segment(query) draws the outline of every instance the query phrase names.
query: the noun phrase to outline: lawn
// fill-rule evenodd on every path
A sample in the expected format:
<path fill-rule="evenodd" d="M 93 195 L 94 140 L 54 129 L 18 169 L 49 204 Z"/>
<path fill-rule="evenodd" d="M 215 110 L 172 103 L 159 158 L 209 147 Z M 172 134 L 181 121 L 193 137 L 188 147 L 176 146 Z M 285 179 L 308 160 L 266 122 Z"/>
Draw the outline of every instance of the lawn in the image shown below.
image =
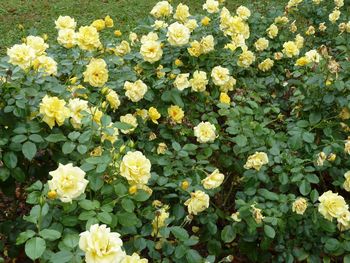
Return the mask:
<path fill-rule="evenodd" d="M 0 0 L 0 36 L 0 56 L 6 52 L 6 48 L 14 44 L 19 42 L 22 37 L 27 34 L 20 30 L 18 25 L 22 24 L 26 30 L 37 29 L 37 34 L 47 33 L 51 39 L 55 38 L 56 31 L 54 27 L 54 20 L 60 15 L 68 15 L 73 17 L 78 21 L 79 25 L 90 24 L 94 19 L 103 17 L 109 14 L 115 21 L 116 28 L 123 31 L 134 27 L 139 20 L 147 16 L 152 7 L 159 1 L 155 0 L 61 0 L 54 1 L 50 0 Z M 287 2 L 284 0 L 226 0 L 226 6 L 231 10 L 240 5 L 243 4 L 263 12 L 270 8 L 270 3 L 276 3 Z M 197 0 L 175 0 L 171 1 L 174 7 L 181 2 L 190 6 L 190 10 L 194 13 L 198 13 L 202 8 L 203 1 Z"/>

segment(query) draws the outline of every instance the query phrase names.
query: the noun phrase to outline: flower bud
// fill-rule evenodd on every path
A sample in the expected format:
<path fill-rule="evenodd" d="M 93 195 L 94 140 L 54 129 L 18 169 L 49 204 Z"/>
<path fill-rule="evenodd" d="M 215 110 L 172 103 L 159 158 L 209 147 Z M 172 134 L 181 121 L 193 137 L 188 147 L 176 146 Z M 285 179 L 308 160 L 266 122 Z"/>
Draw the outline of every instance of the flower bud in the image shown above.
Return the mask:
<path fill-rule="evenodd" d="M 129 187 L 129 194 L 132 195 L 136 193 L 138 189 L 136 185 L 133 185 Z"/>
<path fill-rule="evenodd" d="M 50 190 L 47 195 L 49 199 L 53 199 L 51 200 L 56 199 L 57 195 L 57 192 L 54 190 Z"/>
<path fill-rule="evenodd" d="M 189 183 L 187 180 L 185 180 L 181 183 L 181 187 L 183 190 L 187 190 L 190 184 Z"/>

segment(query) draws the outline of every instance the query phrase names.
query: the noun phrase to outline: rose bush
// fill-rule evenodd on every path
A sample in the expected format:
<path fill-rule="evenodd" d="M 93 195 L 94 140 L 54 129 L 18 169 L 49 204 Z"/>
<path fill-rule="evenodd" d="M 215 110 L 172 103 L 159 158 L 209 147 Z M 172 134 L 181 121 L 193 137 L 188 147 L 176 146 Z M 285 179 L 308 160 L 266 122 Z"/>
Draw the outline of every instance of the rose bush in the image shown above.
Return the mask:
<path fill-rule="evenodd" d="M 236 11 L 225 9 L 223 1 L 207 0 L 203 5 L 203 14 L 193 14 L 185 4 L 174 6 L 163 0 L 151 10 L 149 18 L 128 34 L 115 30 L 115 38 L 106 37 L 103 33 L 115 27 L 111 16 L 94 21 L 89 25 L 80 25 L 74 18 L 60 16 L 56 21 L 57 41 L 48 42 L 42 37 L 30 35 L 9 49 L 0 64 L 0 174 L 2 202 L 8 201 L 2 208 L 4 212 L 0 219 L 0 250 L 4 260 L 15 258 L 25 261 L 24 256 L 42 262 L 250 262 L 340 262 L 350 262 L 350 214 L 348 206 L 349 197 L 350 143 L 350 1 L 290 0 L 286 6 L 264 15 L 241 5 Z"/>

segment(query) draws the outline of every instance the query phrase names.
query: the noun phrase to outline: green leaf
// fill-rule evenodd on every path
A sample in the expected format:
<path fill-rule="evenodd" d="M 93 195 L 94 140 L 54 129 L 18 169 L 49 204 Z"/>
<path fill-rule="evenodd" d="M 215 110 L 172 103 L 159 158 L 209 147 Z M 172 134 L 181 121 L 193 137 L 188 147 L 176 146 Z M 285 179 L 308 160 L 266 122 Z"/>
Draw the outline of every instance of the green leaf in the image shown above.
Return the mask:
<path fill-rule="evenodd" d="M 50 257 L 50 262 L 53 263 L 62 263 L 71 262 L 72 257 L 73 259 L 73 255 L 70 251 L 64 250 L 62 251 L 60 251 L 54 254 Z"/>
<path fill-rule="evenodd" d="M 21 232 L 17 238 L 16 241 L 16 245 L 18 245 L 22 244 L 27 241 L 27 240 L 35 235 L 35 232 L 32 230 L 26 230 L 25 232 Z"/>
<path fill-rule="evenodd" d="M 112 220 L 112 216 L 109 213 L 105 212 L 100 212 L 102 213 L 98 213 L 97 217 L 100 222 L 107 224 L 111 224 Z"/>
<path fill-rule="evenodd" d="M 17 135 L 11 138 L 11 140 L 15 143 L 21 143 L 27 140 L 27 136 L 25 135 L 19 134 L 21 135 Z"/>
<path fill-rule="evenodd" d="M 128 190 L 127 189 L 122 183 L 119 183 L 115 185 L 114 188 L 115 193 L 119 196 L 125 195 L 126 194 Z"/>
<path fill-rule="evenodd" d="M 37 134 L 33 134 L 29 136 L 29 139 L 34 142 L 39 143 L 40 143 L 44 142 L 43 138 L 39 135 Z"/>
<path fill-rule="evenodd" d="M 274 228 L 272 228 L 272 227 L 268 225 L 264 225 L 264 232 L 266 236 L 272 239 L 274 238 L 276 233 L 275 232 Z"/>
<path fill-rule="evenodd" d="M 340 247 L 340 243 L 337 239 L 333 238 L 329 238 L 326 242 L 325 244 L 325 248 L 330 251 L 332 252 L 336 251 Z"/>
<path fill-rule="evenodd" d="M 69 154 L 74 150 L 76 145 L 74 145 L 76 144 L 70 141 L 68 141 L 64 143 L 62 147 L 62 150 L 63 154 Z"/>
<path fill-rule="evenodd" d="M 28 160 L 32 160 L 36 154 L 37 150 L 37 148 L 35 144 L 31 142 L 28 141 L 26 142 L 22 145 L 22 152 L 24 155 Z"/>
<path fill-rule="evenodd" d="M 233 241 L 234 240 L 236 236 L 236 232 L 232 226 L 230 225 L 226 225 L 228 226 L 225 226 L 221 233 L 221 238 L 225 243 L 229 243 Z"/>
<path fill-rule="evenodd" d="M 3 157 L 4 164 L 9 168 L 12 169 L 16 167 L 17 165 L 17 155 L 16 157 L 15 153 L 11 152 L 6 152 Z"/>
<path fill-rule="evenodd" d="M 309 121 L 311 125 L 315 125 L 316 124 L 321 120 L 322 116 L 320 112 L 314 112 L 310 114 L 309 117 Z"/>
<path fill-rule="evenodd" d="M 173 149 L 178 152 L 179 151 L 181 150 L 181 145 L 178 143 L 174 141 L 172 144 Z"/>
<path fill-rule="evenodd" d="M 138 221 L 137 217 L 134 213 L 122 212 L 117 214 L 118 220 L 118 224 L 119 222 L 122 226 L 131 227 L 129 226 L 134 226 L 136 225 Z"/>
<path fill-rule="evenodd" d="M 190 249 L 188 250 L 187 250 L 186 254 L 186 258 L 189 263 L 197 263 L 202 262 L 202 258 L 199 253 L 196 250 Z"/>
<path fill-rule="evenodd" d="M 125 198 L 121 201 L 121 204 L 125 211 L 130 212 L 132 212 L 135 208 L 135 206 L 132 200 Z"/>
<path fill-rule="evenodd" d="M 172 228 L 171 226 L 171 231 L 175 237 L 181 241 L 184 241 L 188 239 L 189 237 L 188 233 L 187 232 L 184 228 L 177 226 L 173 226 Z"/>
<path fill-rule="evenodd" d="M 41 256 L 44 252 L 46 248 L 46 245 L 45 240 L 39 237 L 34 237 L 36 238 L 32 238 L 26 242 L 25 247 L 25 251 L 27 256 L 33 260 L 40 258 Z"/>
<path fill-rule="evenodd" d="M 350 254 L 348 254 L 344 257 L 343 262 L 344 263 L 350 263 Z"/>
<path fill-rule="evenodd" d="M 243 147 L 247 145 L 247 137 L 243 135 L 239 135 L 237 136 L 233 139 L 239 147 Z"/>
<path fill-rule="evenodd" d="M 88 149 L 87 146 L 83 145 L 78 145 L 77 149 L 80 154 L 85 154 L 86 153 Z"/>
<path fill-rule="evenodd" d="M 93 210 L 100 207 L 100 203 L 97 201 L 96 200 L 94 201 L 89 200 L 85 199 L 86 200 L 83 200 L 79 202 L 79 206 L 86 210 Z"/>
<path fill-rule="evenodd" d="M 3 182 L 7 180 L 10 175 L 10 173 L 9 169 L 8 169 L 5 167 L 1 168 L 0 169 L 0 180 L 3 181 Z"/>
<path fill-rule="evenodd" d="M 53 142 L 53 143 L 55 142 L 66 141 L 66 137 L 62 134 L 51 134 L 44 139 L 49 142 Z"/>
<path fill-rule="evenodd" d="M 305 180 L 302 180 L 300 185 L 299 186 L 299 190 L 301 194 L 305 196 L 309 194 L 311 190 L 311 186 L 310 183 Z"/>
<path fill-rule="evenodd" d="M 306 132 L 304 132 L 302 136 L 303 140 L 308 143 L 312 143 L 314 141 L 315 137 L 316 136 L 312 133 Z"/>
<path fill-rule="evenodd" d="M 138 190 L 136 194 L 134 196 L 133 194 L 133 199 L 140 202 L 146 201 L 151 195 L 146 192 L 142 190 Z"/>
<path fill-rule="evenodd" d="M 75 248 L 78 245 L 79 241 L 79 235 L 77 234 L 67 234 L 63 239 L 63 244 L 67 247 L 71 249 Z"/>
<path fill-rule="evenodd" d="M 59 231 L 51 229 L 44 229 L 39 232 L 39 235 L 46 240 L 53 241 L 59 239 L 61 237 L 61 233 Z"/>

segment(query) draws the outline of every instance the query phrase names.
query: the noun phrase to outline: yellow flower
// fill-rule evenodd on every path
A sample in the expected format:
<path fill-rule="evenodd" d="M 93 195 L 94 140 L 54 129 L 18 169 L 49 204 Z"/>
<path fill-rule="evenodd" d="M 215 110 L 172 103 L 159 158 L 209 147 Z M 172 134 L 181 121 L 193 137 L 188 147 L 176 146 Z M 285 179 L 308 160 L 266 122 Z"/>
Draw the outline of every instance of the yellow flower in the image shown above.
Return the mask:
<path fill-rule="evenodd" d="M 211 174 L 201 181 L 202 184 L 205 189 L 213 189 L 218 187 L 223 183 L 224 179 L 224 174 L 220 173 L 218 169 L 215 169 Z"/>
<path fill-rule="evenodd" d="M 182 123 L 182 119 L 184 118 L 184 111 L 180 107 L 176 105 L 173 105 L 168 108 L 168 114 L 171 119 L 175 122 L 178 123 Z"/>
<path fill-rule="evenodd" d="M 211 75 L 213 83 L 218 86 L 222 86 L 226 84 L 229 80 L 230 78 L 230 74 L 229 69 L 219 66 L 217 66 L 212 69 Z"/>
<path fill-rule="evenodd" d="M 275 52 L 274 55 L 274 59 L 277 60 L 281 60 L 283 57 L 283 53 L 281 52 Z"/>
<path fill-rule="evenodd" d="M 341 12 L 337 9 L 334 9 L 332 13 L 329 14 L 329 20 L 331 23 L 335 23 L 340 17 Z"/>
<path fill-rule="evenodd" d="M 103 112 L 101 111 L 96 107 L 91 107 L 89 110 L 90 115 L 91 113 L 92 119 L 92 120 L 98 124 L 99 125 L 101 125 L 101 119 L 103 115 Z"/>
<path fill-rule="evenodd" d="M 202 38 L 200 44 L 201 49 L 201 53 L 206 54 L 214 50 L 214 45 L 215 45 L 214 41 L 214 37 L 212 35 L 208 35 L 208 36 Z"/>
<path fill-rule="evenodd" d="M 80 234 L 79 245 L 80 249 L 85 252 L 85 261 L 91 263 L 113 262 L 120 263 L 126 256 L 125 252 L 122 249 L 123 242 L 120 238 L 120 234 L 116 232 L 112 232 L 106 225 L 101 225 L 95 224 L 90 226 L 90 229 Z"/>
<path fill-rule="evenodd" d="M 309 26 L 306 32 L 304 33 L 307 35 L 314 35 L 315 33 L 315 28 L 313 26 Z"/>
<path fill-rule="evenodd" d="M 69 99 L 68 107 L 70 111 L 70 117 L 71 117 L 70 121 L 73 127 L 77 129 L 80 128 L 82 123 L 81 122 L 83 116 L 82 112 L 88 110 L 88 103 L 86 100 L 78 99 L 80 98 Z"/>
<path fill-rule="evenodd" d="M 66 102 L 63 100 L 61 100 L 56 97 L 50 97 L 46 94 L 45 96 L 40 104 L 40 112 L 43 116 L 43 121 L 48 124 L 51 129 L 55 126 L 55 122 L 59 126 L 63 125 L 65 119 L 69 117 L 70 113 L 69 109 L 65 106 Z"/>
<path fill-rule="evenodd" d="M 298 214 L 303 215 L 308 206 L 307 201 L 305 198 L 299 198 L 295 200 L 292 205 L 292 211 Z"/>
<path fill-rule="evenodd" d="M 202 191 L 198 190 L 196 191 L 191 193 L 191 195 L 190 199 L 186 200 L 185 205 L 188 209 L 188 213 L 191 214 L 196 215 L 209 207 L 209 196 L 205 193 Z"/>
<path fill-rule="evenodd" d="M 129 151 L 123 158 L 121 163 L 120 166 L 120 173 L 122 177 L 126 178 L 131 185 L 138 184 L 144 185 L 147 184 L 151 176 L 151 162 L 139 151 Z"/>
<path fill-rule="evenodd" d="M 108 92 L 106 96 L 106 99 L 110 106 L 113 110 L 114 111 L 119 108 L 120 104 L 119 96 L 118 95 L 114 90 L 110 89 L 108 89 Z"/>
<path fill-rule="evenodd" d="M 49 199 L 56 199 L 57 197 L 57 192 L 53 190 L 50 190 L 47 195 Z"/>
<path fill-rule="evenodd" d="M 114 33 L 115 36 L 118 37 L 122 36 L 122 32 L 119 30 L 115 30 Z"/>
<path fill-rule="evenodd" d="M 94 21 L 92 21 L 94 22 L 90 25 L 96 28 L 98 32 L 99 31 L 100 31 L 104 29 L 106 25 L 105 26 L 105 21 L 102 19 L 98 19 Z"/>
<path fill-rule="evenodd" d="M 277 26 L 275 24 L 271 24 L 269 28 L 267 30 L 268 37 L 271 39 L 275 38 L 278 34 L 278 30 L 279 31 Z"/>
<path fill-rule="evenodd" d="M 343 184 L 344 189 L 349 192 L 350 192 L 350 171 L 348 171 L 344 174 L 345 180 Z"/>
<path fill-rule="evenodd" d="M 150 13 L 152 15 L 157 18 L 166 17 L 171 15 L 173 11 L 173 7 L 167 2 L 169 1 L 160 1 L 154 6 Z"/>
<path fill-rule="evenodd" d="M 332 153 L 330 153 L 327 158 L 327 160 L 331 162 L 335 161 L 336 157 L 336 154 Z"/>
<path fill-rule="evenodd" d="M 196 40 L 190 43 L 190 47 L 187 49 L 190 55 L 195 57 L 199 57 L 202 53 L 202 47 L 200 43 Z"/>
<path fill-rule="evenodd" d="M 120 44 L 115 47 L 114 52 L 117 55 L 121 57 L 129 53 L 130 53 L 131 49 L 129 43 L 127 41 L 123 40 Z"/>
<path fill-rule="evenodd" d="M 157 149 L 157 154 L 163 154 L 165 153 L 167 149 L 167 145 L 164 143 L 159 143 Z"/>
<path fill-rule="evenodd" d="M 333 193 L 332 191 L 328 191 L 324 193 L 318 198 L 318 199 L 320 203 L 318 209 L 319 212 L 323 215 L 326 220 L 332 221 L 333 218 L 337 218 L 341 216 L 341 215 L 344 211 L 348 210 L 348 206 L 342 196 L 338 195 L 338 193 Z"/>
<path fill-rule="evenodd" d="M 74 167 L 70 162 L 69 164 L 65 165 L 60 164 L 56 170 L 49 172 L 52 177 L 52 179 L 48 181 L 50 191 L 56 191 L 58 198 L 63 202 L 72 202 L 72 200 L 77 198 L 84 193 L 86 187 L 89 181 L 85 179 L 85 172 L 78 167 Z"/>
<path fill-rule="evenodd" d="M 223 92 L 221 92 L 220 95 L 220 102 L 226 104 L 228 104 L 229 105 L 231 101 L 231 99 L 228 95 L 227 93 Z"/>
<path fill-rule="evenodd" d="M 140 53 L 145 61 L 152 63 L 159 61 L 162 57 L 163 53 L 163 51 L 161 47 L 161 43 L 157 41 L 154 41 L 150 40 L 145 42 L 141 45 L 140 52 Z"/>
<path fill-rule="evenodd" d="M 153 107 L 150 107 L 148 111 L 148 115 L 153 123 L 159 124 L 158 123 L 158 121 L 157 121 L 161 116 L 157 109 Z"/>
<path fill-rule="evenodd" d="M 132 127 L 128 129 L 122 129 L 121 132 L 125 134 L 129 134 L 129 133 L 133 132 L 138 125 L 137 120 L 132 114 L 127 114 L 125 115 L 120 117 L 120 122 L 122 122 L 131 125 Z"/>
<path fill-rule="evenodd" d="M 265 38 L 260 38 L 254 43 L 256 44 L 254 44 L 257 51 L 263 51 L 268 48 L 269 44 L 269 41 Z"/>
<path fill-rule="evenodd" d="M 174 63 L 177 67 L 180 67 L 184 65 L 182 61 L 180 59 L 176 59 Z"/>
<path fill-rule="evenodd" d="M 156 211 L 156 217 L 153 219 L 152 224 L 153 231 L 152 232 L 152 236 L 160 236 L 159 233 L 159 229 L 165 226 L 166 225 L 165 220 L 169 218 L 169 214 L 167 211 L 167 206 L 164 207 Z"/>
<path fill-rule="evenodd" d="M 248 50 L 243 50 L 243 51 L 239 57 L 237 63 L 237 65 L 244 68 L 248 68 L 255 60 L 255 56 L 254 53 Z"/>
<path fill-rule="evenodd" d="M 190 30 L 185 26 L 177 22 L 175 22 L 168 27 L 168 34 L 167 32 L 168 42 L 173 46 L 181 46 L 185 45 L 189 42 L 190 34 Z"/>
<path fill-rule="evenodd" d="M 101 142 L 104 142 L 106 140 L 110 141 L 112 144 L 116 141 L 118 140 L 119 132 L 118 128 L 112 127 L 112 124 L 110 124 L 107 128 L 111 130 L 107 132 L 102 132 Z M 113 134 L 112 132 L 113 130 Z"/>
<path fill-rule="evenodd" d="M 105 26 L 109 28 L 110 28 L 114 26 L 114 22 L 112 18 L 108 15 L 104 18 Z"/>
<path fill-rule="evenodd" d="M 76 34 L 74 30 L 72 29 L 62 29 L 58 31 L 58 35 L 57 40 L 59 44 L 66 48 L 71 48 L 75 46 L 76 44 Z"/>
<path fill-rule="evenodd" d="M 250 206 L 252 207 L 252 214 L 254 219 L 257 224 L 261 224 L 263 219 L 265 218 L 262 214 L 262 210 L 258 208 L 257 209 L 254 205 Z"/>
<path fill-rule="evenodd" d="M 261 71 L 265 72 L 269 70 L 273 67 L 274 63 L 274 61 L 272 59 L 268 58 L 266 59 L 258 65 L 258 67 Z"/>
<path fill-rule="evenodd" d="M 204 26 L 210 25 L 209 24 L 211 20 L 209 17 L 205 16 L 201 21 L 201 24 Z"/>
<path fill-rule="evenodd" d="M 139 258 L 141 257 L 136 253 L 133 253 L 131 256 L 127 255 L 126 256 L 121 262 L 122 263 L 148 263 L 148 260 L 143 258 Z"/>
<path fill-rule="evenodd" d="M 209 122 L 202 122 L 195 126 L 194 129 L 194 134 L 197 138 L 197 141 L 200 143 L 205 143 L 212 142 L 214 141 L 216 137 L 216 132 L 215 134 L 216 128 L 213 124 L 212 124 Z"/>
<path fill-rule="evenodd" d="M 36 56 L 40 56 L 46 54 L 45 52 L 46 50 L 49 46 L 50 45 L 46 44 L 43 38 L 36 36 L 27 36 L 26 40 L 26 44 L 32 48 L 34 49 Z"/>
<path fill-rule="evenodd" d="M 301 49 L 304 45 L 304 39 L 299 33 L 295 38 L 295 43 L 298 49 Z"/>
<path fill-rule="evenodd" d="M 134 185 L 130 186 L 128 191 L 130 195 L 131 195 L 135 194 L 138 190 L 137 185 Z"/>
<path fill-rule="evenodd" d="M 190 184 L 187 180 L 185 180 L 181 182 L 181 189 L 186 190 L 187 190 Z"/>
<path fill-rule="evenodd" d="M 292 41 L 288 41 L 283 44 L 283 49 L 282 51 L 286 56 L 290 58 L 294 56 L 298 56 L 299 54 L 299 49 L 296 44 L 296 43 Z"/>
<path fill-rule="evenodd" d="M 136 109 L 136 111 L 134 115 L 140 116 L 144 121 L 147 120 L 149 116 L 148 115 L 148 111 L 145 109 Z"/>
<path fill-rule="evenodd" d="M 305 53 L 305 57 L 310 61 L 315 63 L 319 63 L 321 58 L 320 54 L 316 51 L 318 50 L 311 50 Z"/>
<path fill-rule="evenodd" d="M 234 212 L 236 213 L 232 213 L 231 216 L 232 220 L 236 222 L 241 222 L 242 220 L 240 217 L 240 213 L 238 212 Z"/>
<path fill-rule="evenodd" d="M 249 156 L 244 167 L 245 169 L 249 169 L 253 168 L 258 171 L 262 168 L 261 167 L 269 162 L 267 154 L 263 152 L 255 152 L 254 154 Z"/>
<path fill-rule="evenodd" d="M 43 55 L 38 57 L 33 61 L 33 68 L 38 71 L 44 72 L 46 76 L 47 75 L 57 75 L 57 64 L 55 60 L 50 57 Z"/>
<path fill-rule="evenodd" d="M 185 24 L 185 25 L 190 31 L 191 32 L 195 30 L 198 26 L 197 21 L 194 19 L 189 19 Z"/>
<path fill-rule="evenodd" d="M 90 62 L 86 67 L 86 69 L 84 73 L 83 74 L 84 78 L 84 82 L 88 82 L 91 86 L 96 87 L 103 87 L 104 85 L 108 80 L 108 71 L 106 62 L 102 59 L 98 59 L 92 58 Z"/>
<path fill-rule="evenodd" d="M 168 25 L 165 21 L 161 20 L 156 20 L 152 26 L 155 30 L 158 30 L 162 28 L 167 28 L 168 26 Z"/>
<path fill-rule="evenodd" d="M 350 119 L 350 112 L 348 108 L 347 107 L 343 107 L 339 115 L 339 118 L 343 119 L 341 120 L 346 120 Z"/>
<path fill-rule="evenodd" d="M 138 37 L 136 33 L 132 32 L 129 34 L 129 40 L 131 41 L 132 45 L 137 41 L 138 41 Z"/>
<path fill-rule="evenodd" d="M 76 23 L 74 19 L 69 16 L 59 16 L 57 20 L 55 21 L 56 29 L 61 30 L 66 29 L 70 29 L 74 30 L 76 26 Z"/>
<path fill-rule="evenodd" d="M 190 15 L 189 11 L 189 7 L 188 6 L 181 3 L 177 6 L 174 16 L 174 18 L 179 21 L 183 23 L 187 21 L 187 20 Z"/>
<path fill-rule="evenodd" d="M 178 90 L 182 91 L 190 86 L 190 83 L 188 79 L 189 75 L 189 73 L 183 73 L 178 75 L 177 75 L 175 80 L 173 84 Z"/>
<path fill-rule="evenodd" d="M 275 18 L 274 23 L 279 24 L 287 24 L 289 21 L 288 17 L 284 16 L 279 16 Z"/>
<path fill-rule="evenodd" d="M 249 9 L 247 7 L 243 6 L 239 6 L 236 10 L 236 14 L 241 18 L 244 20 L 246 20 L 250 17 L 251 13 Z"/>
<path fill-rule="evenodd" d="M 345 231 L 349 229 L 350 229 L 350 212 L 346 210 L 344 210 L 337 219 L 338 224 L 337 225 L 338 229 L 341 231 Z"/>
<path fill-rule="evenodd" d="M 206 72 L 196 70 L 193 74 L 192 79 L 189 80 L 192 90 L 198 92 L 202 92 L 206 90 L 206 86 L 208 83 L 207 75 Z"/>
<path fill-rule="evenodd" d="M 305 66 L 309 64 L 310 62 L 310 61 L 307 57 L 303 56 L 304 57 L 300 57 L 299 60 L 298 58 L 295 64 L 297 66 Z"/>
<path fill-rule="evenodd" d="M 102 45 L 99 38 L 99 34 L 96 28 L 92 26 L 82 26 L 81 28 L 80 26 L 78 33 L 76 33 L 76 38 L 78 46 L 83 50 L 92 51 L 98 48 Z"/>
<path fill-rule="evenodd" d="M 208 13 L 215 13 L 219 12 L 219 2 L 214 0 L 207 0 L 205 4 L 203 4 L 203 8 L 205 11 L 206 9 Z"/>
<path fill-rule="evenodd" d="M 319 26 L 319 30 L 322 32 L 326 31 L 327 27 L 324 22 L 322 23 L 320 23 Z"/>
<path fill-rule="evenodd" d="M 236 79 L 231 76 L 229 77 L 229 81 L 227 82 L 219 88 L 221 92 L 226 92 L 231 91 L 233 90 L 235 85 L 236 85 Z"/>
<path fill-rule="evenodd" d="M 146 84 L 141 80 L 136 80 L 138 81 L 131 83 L 133 82 L 126 81 L 124 84 L 125 95 L 133 102 L 137 102 L 141 100 L 144 96 L 146 93 L 148 89 Z"/>
<path fill-rule="evenodd" d="M 35 50 L 31 47 L 25 44 L 17 44 L 6 50 L 8 51 L 7 52 L 7 56 L 9 56 L 9 60 L 8 62 L 14 65 L 18 66 L 23 69 L 28 69 L 31 65 L 32 62 L 35 58 Z"/>
<path fill-rule="evenodd" d="M 291 25 L 290 26 L 290 31 L 293 33 L 297 32 L 298 29 L 295 23 L 297 21 L 293 21 Z"/>
<path fill-rule="evenodd" d="M 97 157 L 95 156 L 101 156 L 103 151 L 103 148 L 101 146 L 97 146 L 99 147 L 95 147 L 90 153 L 90 157 L 91 156 Z"/>

